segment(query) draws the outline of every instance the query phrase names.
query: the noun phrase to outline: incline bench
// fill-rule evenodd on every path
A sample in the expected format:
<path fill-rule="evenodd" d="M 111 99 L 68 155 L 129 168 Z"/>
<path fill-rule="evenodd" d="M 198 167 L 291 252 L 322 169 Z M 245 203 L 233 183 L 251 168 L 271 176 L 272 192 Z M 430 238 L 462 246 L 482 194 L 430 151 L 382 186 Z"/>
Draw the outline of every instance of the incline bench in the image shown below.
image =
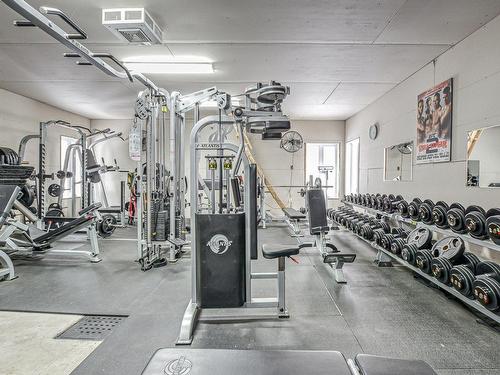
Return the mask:
<path fill-rule="evenodd" d="M 142 374 L 147 375 L 241 375 L 378 375 L 437 375 L 429 365 L 422 361 L 394 359 L 361 354 L 356 356 L 355 360 L 346 360 L 342 353 L 335 351 L 279 350 L 229 350 L 207 349 L 160 349 L 154 354 Z"/>
<path fill-rule="evenodd" d="M 283 208 L 283 214 L 284 212 L 286 218 L 285 221 L 288 225 L 290 229 L 291 233 L 289 234 L 293 237 L 302 237 L 300 226 L 300 221 L 306 219 L 306 215 L 292 208 Z"/>
<path fill-rule="evenodd" d="M 334 275 L 336 283 L 347 283 L 343 271 L 343 267 L 344 263 L 353 263 L 357 255 L 353 253 L 341 253 L 333 244 L 326 242 L 325 237 L 328 233 L 330 229 L 327 219 L 326 204 L 325 194 L 323 190 L 315 188 L 307 190 L 306 195 L 306 205 L 308 216 L 310 230 L 310 234 L 314 236 L 315 240 L 314 243 L 304 243 L 299 247 L 316 247 L 319 251 L 323 259 L 323 262 L 330 265 L 334 271 Z"/>

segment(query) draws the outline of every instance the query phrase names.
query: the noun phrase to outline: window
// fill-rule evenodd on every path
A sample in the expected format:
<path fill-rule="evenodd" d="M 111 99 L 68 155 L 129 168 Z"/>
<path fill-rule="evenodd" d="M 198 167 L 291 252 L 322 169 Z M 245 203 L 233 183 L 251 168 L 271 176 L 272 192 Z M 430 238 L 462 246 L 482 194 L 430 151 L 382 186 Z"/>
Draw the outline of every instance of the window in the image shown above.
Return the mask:
<path fill-rule="evenodd" d="M 327 192 L 327 197 L 330 199 L 334 199 L 338 198 L 339 172 L 339 155 L 340 143 L 306 143 L 306 166 L 305 170 L 306 174 L 306 184 L 309 180 L 309 176 L 313 175 L 313 181 L 317 178 L 321 178 L 322 184 Z"/>
<path fill-rule="evenodd" d="M 81 197 L 81 169 L 80 148 L 72 148 L 73 152 L 70 152 L 67 166 L 67 170 L 73 174 L 73 177 L 65 180 L 65 185 L 64 187 L 63 198 L 67 199 L 72 197 L 73 182 L 75 182 L 75 197 Z M 60 141 L 60 169 L 64 170 L 66 154 L 68 149 L 70 145 L 74 144 L 79 140 L 76 138 L 65 136 L 61 136 Z"/>
<path fill-rule="evenodd" d="M 345 185 L 345 194 L 353 194 L 358 193 L 359 183 L 359 138 L 346 142 L 346 152 Z"/>

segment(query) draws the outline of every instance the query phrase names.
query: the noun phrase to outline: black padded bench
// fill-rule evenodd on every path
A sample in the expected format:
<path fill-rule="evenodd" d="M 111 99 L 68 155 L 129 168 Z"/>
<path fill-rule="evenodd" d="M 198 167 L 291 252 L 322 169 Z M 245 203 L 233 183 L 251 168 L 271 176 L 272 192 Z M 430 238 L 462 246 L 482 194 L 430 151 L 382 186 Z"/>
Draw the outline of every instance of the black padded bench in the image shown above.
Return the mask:
<path fill-rule="evenodd" d="M 299 246 L 289 245 L 284 245 L 280 244 L 276 245 L 264 244 L 262 246 L 262 253 L 264 258 L 269 259 L 278 259 L 278 270 L 276 274 L 277 279 L 278 283 L 278 298 L 277 302 L 278 312 L 279 317 L 285 318 L 289 316 L 286 306 L 285 291 L 285 258 L 288 257 L 299 254 L 300 250 Z"/>
<path fill-rule="evenodd" d="M 419 360 L 406 360 L 389 358 L 364 354 L 358 354 L 355 358 L 355 363 L 360 372 L 360 375 L 438 375 L 426 362 Z"/>
<path fill-rule="evenodd" d="M 167 348 L 157 350 L 142 373 L 142 375 L 163 375 L 167 374 L 194 375 L 303 375 L 437 375 L 429 365 L 422 361 L 393 359 L 362 354 L 356 356 L 355 362 L 346 360 L 342 353 L 334 351 L 284 350 L 233 350 L 211 349 L 187 349 Z"/>
<path fill-rule="evenodd" d="M 300 225 L 300 221 L 306 219 L 306 215 L 292 208 L 283 208 L 282 210 L 285 215 L 286 220 L 285 220 L 288 225 L 290 229 L 291 233 L 290 233 L 292 237 L 302 237 L 303 235 L 301 232 Z"/>

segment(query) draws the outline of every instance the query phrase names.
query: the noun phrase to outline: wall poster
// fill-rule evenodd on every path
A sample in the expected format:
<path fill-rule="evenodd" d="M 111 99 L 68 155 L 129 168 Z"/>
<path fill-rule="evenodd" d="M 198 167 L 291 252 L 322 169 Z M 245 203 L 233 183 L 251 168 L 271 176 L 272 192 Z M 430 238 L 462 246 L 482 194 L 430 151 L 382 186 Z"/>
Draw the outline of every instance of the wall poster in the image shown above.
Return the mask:
<path fill-rule="evenodd" d="M 447 162 L 451 160 L 452 109 L 452 103 L 453 79 L 451 78 L 426 91 L 418 96 L 417 107 L 417 131 L 416 154 L 416 163 L 421 164 L 439 162 Z"/>

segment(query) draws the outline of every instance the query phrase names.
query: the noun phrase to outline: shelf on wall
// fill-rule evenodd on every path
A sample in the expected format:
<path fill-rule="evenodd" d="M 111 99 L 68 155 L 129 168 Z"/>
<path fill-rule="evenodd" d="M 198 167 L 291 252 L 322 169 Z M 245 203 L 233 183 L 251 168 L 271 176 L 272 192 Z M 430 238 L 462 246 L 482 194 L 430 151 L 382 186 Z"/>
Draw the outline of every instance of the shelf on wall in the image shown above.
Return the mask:
<path fill-rule="evenodd" d="M 417 227 L 424 227 L 429 229 L 434 232 L 443 234 L 449 236 L 455 236 L 459 237 L 464 240 L 464 242 L 480 246 L 496 251 L 500 252 L 500 245 L 495 244 L 490 240 L 483 240 L 477 239 L 473 237 L 468 234 L 460 234 L 456 233 L 449 229 L 443 229 L 438 227 L 434 225 L 429 225 L 406 218 L 401 217 L 399 214 L 393 213 L 389 213 L 371 208 L 361 205 L 350 202 L 341 201 L 346 205 L 359 208 L 365 210 L 365 212 L 390 218 L 406 224 L 411 225 Z"/>

